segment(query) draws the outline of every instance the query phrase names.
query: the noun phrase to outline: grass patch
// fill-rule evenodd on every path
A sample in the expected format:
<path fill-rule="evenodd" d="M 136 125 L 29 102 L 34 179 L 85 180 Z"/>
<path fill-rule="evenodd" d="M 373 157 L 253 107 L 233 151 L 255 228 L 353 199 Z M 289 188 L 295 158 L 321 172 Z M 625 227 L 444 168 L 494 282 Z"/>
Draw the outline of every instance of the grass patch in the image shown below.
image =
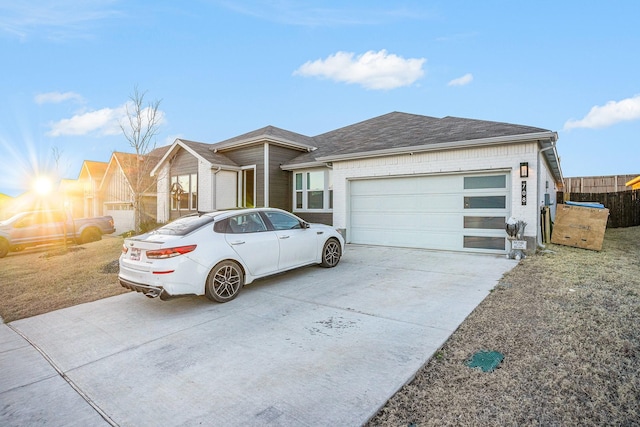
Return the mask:
<path fill-rule="evenodd" d="M 406 384 L 369 422 L 369 426 L 386 425 L 401 426 L 490 425 L 638 425 L 640 412 L 640 227 L 607 230 L 602 251 L 598 252 L 550 244 L 548 250 L 526 258 L 504 276 L 491 294 L 485 299 L 410 383 Z M 466 367 L 465 362 L 479 350 L 494 350 L 504 354 L 504 359 L 495 371 L 488 373 Z"/>
<path fill-rule="evenodd" d="M 99 241 L 79 246 L 73 245 L 66 246 L 62 245 L 41 246 L 10 254 L 0 260 L 0 290 L 2 294 L 0 301 L 0 316 L 6 322 L 33 316 L 55 310 L 127 292 L 117 281 L 118 269 L 117 262 L 123 242 L 122 238 L 108 236 Z"/>

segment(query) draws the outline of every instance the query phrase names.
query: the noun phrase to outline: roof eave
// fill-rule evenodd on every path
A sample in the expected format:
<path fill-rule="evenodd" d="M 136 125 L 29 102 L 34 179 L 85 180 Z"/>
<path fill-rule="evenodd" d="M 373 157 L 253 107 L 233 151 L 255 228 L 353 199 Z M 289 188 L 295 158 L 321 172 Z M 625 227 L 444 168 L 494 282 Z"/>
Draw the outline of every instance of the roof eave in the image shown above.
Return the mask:
<path fill-rule="evenodd" d="M 260 135 L 255 137 L 249 138 L 243 140 L 226 143 L 215 144 L 210 148 L 213 152 L 217 152 L 232 149 L 240 148 L 248 145 L 252 145 L 258 143 L 265 143 L 276 144 L 287 148 L 291 148 L 303 151 L 310 152 L 316 150 L 316 147 L 298 142 L 266 135 Z"/>
<path fill-rule="evenodd" d="M 290 171 L 302 169 L 306 169 L 322 167 L 326 167 L 328 166 L 326 161 L 314 161 L 310 162 L 298 163 L 288 164 L 284 164 L 279 167 L 283 170 L 290 170 Z"/>
<path fill-rule="evenodd" d="M 439 143 L 425 145 L 396 147 L 388 149 L 329 156 L 318 157 L 316 160 L 320 162 L 326 162 L 350 160 L 401 154 L 434 151 L 438 151 L 452 149 L 477 147 L 500 144 L 530 142 L 542 140 L 556 140 L 558 135 L 554 132 L 547 131 L 525 134 L 504 136 L 469 140 Z"/>

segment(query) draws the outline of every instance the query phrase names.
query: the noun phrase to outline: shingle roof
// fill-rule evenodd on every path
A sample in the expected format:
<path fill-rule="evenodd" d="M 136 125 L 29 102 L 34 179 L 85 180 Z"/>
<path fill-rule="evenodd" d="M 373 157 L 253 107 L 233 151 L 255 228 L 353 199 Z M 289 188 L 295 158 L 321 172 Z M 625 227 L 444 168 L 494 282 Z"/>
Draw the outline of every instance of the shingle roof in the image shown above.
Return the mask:
<path fill-rule="evenodd" d="M 396 148 L 424 146 L 447 143 L 530 134 L 549 131 L 544 129 L 528 126 L 447 116 L 443 118 L 439 118 L 398 112 L 393 112 L 319 135 L 313 138 L 317 150 L 299 156 L 292 160 L 289 164 L 307 163 L 329 155 L 334 156 L 371 152 Z"/>
<path fill-rule="evenodd" d="M 315 147 L 315 142 L 313 138 L 308 136 L 297 133 L 272 126 L 267 126 L 223 141 L 211 145 L 211 148 L 216 149 L 223 149 L 230 146 L 236 146 L 245 142 L 264 140 L 270 140 L 293 143 L 293 144 L 311 147 Z"/>
<path fill-rule="evenodd" d="M 90 176 L 95 180 L 99 182 L 104 175 L 107 169 L 108 163 L 106 162 L 102 162 L 85 160 L 84 163 Z"/>
<path fill-rule="evenodd" d="M 238 167 L 239 165 L 233 161 L 223 154 L 215 152 L 211 149 L 216 144 L 211 144 L 192 141 L 180 139 L 181 142 L 195 152 L 204 159 L 212 164 L 226 166 L 233 166 Z"/>

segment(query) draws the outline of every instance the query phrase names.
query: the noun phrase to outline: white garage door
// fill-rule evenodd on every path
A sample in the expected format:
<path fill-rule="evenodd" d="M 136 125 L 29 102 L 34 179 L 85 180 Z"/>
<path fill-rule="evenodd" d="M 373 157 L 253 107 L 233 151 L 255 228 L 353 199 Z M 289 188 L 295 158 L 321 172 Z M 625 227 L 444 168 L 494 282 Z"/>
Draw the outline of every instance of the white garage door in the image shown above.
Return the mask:
<path fill-rule="evenodd" d="M 130 209 L 126 210 L 110 209 L 105 210 L 105 215 L 112 216 L 114 220 L 114 224 L 116 231 L 113 235 L 118 235 L 129 231 L 134 230 L 135 226 L 134 221 L 134 211 Z"/>
<path fill-rule="evenodd" d="M 348 229 L 350 243 L 462 251 L 504 253 L 506 246 L 505 222 L 509 216 L 510 199 L 508 177 L 505 173 L 476 175 L 453 175 L 383 178 L 350 181 L 350 223 Z"/>

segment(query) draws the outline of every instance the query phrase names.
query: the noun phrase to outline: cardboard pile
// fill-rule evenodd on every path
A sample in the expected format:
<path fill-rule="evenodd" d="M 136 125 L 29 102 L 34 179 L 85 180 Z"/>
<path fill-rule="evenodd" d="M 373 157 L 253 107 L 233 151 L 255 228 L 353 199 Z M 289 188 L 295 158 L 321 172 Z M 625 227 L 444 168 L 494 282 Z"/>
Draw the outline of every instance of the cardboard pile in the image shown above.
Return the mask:
<path fill-rule="evenodd" d="M 551 242 L 557 244 L 599 251 L 601 250 L 609 214 L 609 210 L 605 208 L 590 207 L 565 204 L 559 204 L 557 207 Z"/>

